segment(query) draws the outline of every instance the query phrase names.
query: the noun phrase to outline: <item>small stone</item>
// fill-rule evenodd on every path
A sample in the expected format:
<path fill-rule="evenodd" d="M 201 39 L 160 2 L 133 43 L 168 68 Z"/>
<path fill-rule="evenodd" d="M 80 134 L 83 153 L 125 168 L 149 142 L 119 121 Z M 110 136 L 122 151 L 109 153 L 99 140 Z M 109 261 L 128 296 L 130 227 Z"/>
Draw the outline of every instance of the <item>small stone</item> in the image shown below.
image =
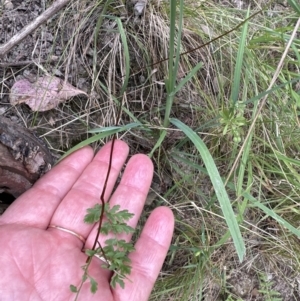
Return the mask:
<path fill-rule="evenodd" d="M 9 0 L 4 0 L 3 4 L 4 4 L 5 9 L 9 10 L 13 10 L 14 6 L 12 2 Z"/>
<path fill-rule="evenodd" d="M 58 77 L 63 76 L 63 74 L 60 70 L 56 68 L 56 69 L 53 70 L 55 76 L 60 76 Z"/>
<path fill-rule="evenodd" d="M 87 82 L 86 78 L 79 78 L 77 82 L 77 87 L 82 90 L 86 92 L 87 92 Z"/>
<path fill-rule="evenodd" d="M 147 0 L 140 0 L 136 2 L 134 6 L 134 12 L 136 17 L 138 17 L 142 15 L 147 4 Z"/>
<path fill-rule="evenodd" d="M 3 115 L 5 113 L 6 109 L 6 108 L 1 106 L 0 109 L 0 115 Z"/>

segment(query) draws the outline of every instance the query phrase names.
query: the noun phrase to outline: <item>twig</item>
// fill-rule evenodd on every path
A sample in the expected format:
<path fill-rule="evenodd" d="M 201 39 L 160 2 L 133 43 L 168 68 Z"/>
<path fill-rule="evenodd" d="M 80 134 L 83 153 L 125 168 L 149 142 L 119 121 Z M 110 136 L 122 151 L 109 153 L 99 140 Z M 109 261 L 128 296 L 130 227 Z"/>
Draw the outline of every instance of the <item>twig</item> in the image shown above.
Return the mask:
<path fill-rule="evenodd" d="M 0 58 L 4 56 L 9 50 L 19 43 L 42 24 L 48 20 L 55 14 L 71 1 L 72 0 L 57 0 L 45 11 L 38 17 L 33 21 L 27 25 L 18 33 L 11 38 L 8 42 L 1 46 L 0 47 Z"/>
<path fill-rule="evenodd" d="M 4 68 L 13 67 L 17 67 L 29 65 L 34 64 L 36 64 L 36 62 L 32 60 L 24 60 L 26 61 L 10 62 L 0 62 L 0 67 Z M 59 58 L 57 57 L 54 58 L 46 59 L 39 61 L 39 63 L 43 63 L 54 62 L 58 61 Z"/>

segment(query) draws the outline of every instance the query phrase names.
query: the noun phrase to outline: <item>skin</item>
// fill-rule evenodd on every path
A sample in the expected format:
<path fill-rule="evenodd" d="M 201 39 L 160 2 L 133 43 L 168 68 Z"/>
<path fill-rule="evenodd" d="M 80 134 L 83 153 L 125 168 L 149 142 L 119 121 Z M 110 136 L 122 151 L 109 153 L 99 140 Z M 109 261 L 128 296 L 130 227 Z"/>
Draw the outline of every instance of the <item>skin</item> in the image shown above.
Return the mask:
<path fill-rule="evenodd" d="M 15 201 L 0 218 L 0 264 L 1 268 L 0 287 L 0 301 L 25 300 L 65 301 L 75 299 L 75 294 L 70 292 L 70 284 L 78 286 L 83 273 L 81 266 L 85 264 L 87 256 L 82 252 L 82 248 L 91 248 L 97 231 L 97 225 L 84 224 L 83 219 L 86 212 L 86 208 L 93 207 L 99 200 L 108 165 L 111 143 L 107 143 L 95 156 L 90 146 L 79 150 L 62 161 L 38 181 L 34 186 Z M 81 290 L 78 300 L 129 301 L 143 301 L 148 299 L 161 268 L 171 241 L 174 225 L 174 219 L 171 210 L 165 207 L 159 207 L 154 210 L 148 219 L 140 236 L 135 245 L 135 251 L 129 255 L 132 262 L 132 272 L 123 289 L 118 286 L 115 290 L 111 289 L 109 282 L 112 274 L 100 266 L 104 263 L 99 258 L 93 258 L 89 271 L 90 275 L 98 282 L 98 291 L 94 294 L 89 293 L 90 286 L 87 281 Z M 139 154 L 132 157 L 127 164 L 121 181 L 110 200 L 111 205 L 120 204 L 122 209 L 127 209 L 135 216 L 127 223 L 131 226 L 135 227 L 141 214 L 153 175 L 153 165 L 147 156 Z M 112 169 L 107 187 L 105 199 L 108 200 L 113 189 L 115 182 L 128 155 L 128 147 L 124 142 L 116 141 L 113 156 Z M 50 223 L 76 232 L 86 238 L 86 242 L 84 246 L 82 241 L 74 235 L 52 228 L 47 229 Z M 127 235 L 122 237 L 129 241 L 131 237 Z M 99 241 L 103 243 L 106 237 L 100 237 Z"/>

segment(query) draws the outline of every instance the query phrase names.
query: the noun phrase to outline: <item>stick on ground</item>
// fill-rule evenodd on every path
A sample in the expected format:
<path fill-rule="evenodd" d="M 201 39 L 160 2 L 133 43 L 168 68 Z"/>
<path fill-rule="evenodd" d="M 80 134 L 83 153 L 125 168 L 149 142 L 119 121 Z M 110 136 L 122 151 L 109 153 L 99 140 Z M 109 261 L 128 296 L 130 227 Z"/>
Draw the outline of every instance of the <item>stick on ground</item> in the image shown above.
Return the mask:
<path fill-rule="evenodd" d="M 35 30 L 42 24 L 48 20 L 55 14 L 71 1 L 72 0 L 57 0 L 43 13 L 33 21 L 24 27 L 20 32 L 15 35 L 6 43 L 4 45 L 0 46 L 0 58 L 4 56 L 9 50 L 19 43 L 27 36 Z"/>

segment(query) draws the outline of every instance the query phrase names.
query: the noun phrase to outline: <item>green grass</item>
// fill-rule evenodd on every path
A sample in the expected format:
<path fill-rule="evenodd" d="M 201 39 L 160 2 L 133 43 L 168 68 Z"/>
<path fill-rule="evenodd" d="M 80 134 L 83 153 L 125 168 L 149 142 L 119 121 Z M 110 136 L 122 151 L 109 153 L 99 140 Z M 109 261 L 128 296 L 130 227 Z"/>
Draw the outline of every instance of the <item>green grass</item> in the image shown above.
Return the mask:
<path fill-rule="evenodd" d="M 249 10 L 222 5 L 217 1 L 180 1 L 155 3 L 149 2 L 144 16 L 140 19 L 131 15 L 132 7 L 111 1 L 98 1 L 93 4 L 81 3 L 78 9 L 79 23 L 64 49 L 64 54 L 71 57 L 77 51 L 82 54 L 82 71 L 91 83 L 89 100 L 78 99 L 56 110 L 62 120 L 51 126 L 43 123 L 42 115 L 34 116 L 38 126 L 52 148 L 66 154 L 75 149 L 96 141 L 101 145 L 115 133 L 128 142 L 132 150 L 148 153 L 154 162 L 157 176 L 161 184 L 156 192 L 158 196 L 152 205 L 145 210 L 145 217 L 153 206 L 166 205 L 172 208 L 176 217 L 176 228 L 171 248 L 150 300 L 215 300 L 218 296 L 226 300 L 251 300 L 235 292 L 230 281 L 235 273 L 250 274 L 261 293 L 257 300 L 265 300 L 264 296 L 278 296 L 276 283 L 294 284 L 300 271 L 299 264 L 300 253 L 299 249 L 300 155 L 300 123 L 298 117 L 300 113 L 299 36 L 295 36 L 279 69 L 279 64 L 300 14 L 298 1 L 289 0 L 287 8 L 270 3 L 252 5 Z M 57 142 L 61 131 L 74 135 L 74 125 L 85 129 L 68 144 Z M 74 8 L 70 5 L 67 12 L 58 17 L 58 24 L 72 22 L 71 13 Z M 290 295 L 282 296 L 290 300 L 299 293 L 290 288 Z M 119 105 L 123 108 L 120 122 L 116 126 Z M 172 185 L 163 185 L 166 174 L 172 179 Z M 56 67 L 61 69 L 66 63 L 62 58 Z M 266 279 L 270 272 L 274 276 L 270 285 Z M 263 10 L 245 23 L 246 18 L 260 10 Z M 62 29 L 58 26 L 55 30 L 58 38 Z M 105 15 L 100 12 L 106 2 Z M 214 42 L 198 48 L 211 40 Z M 275 82 L 270 86 L 273 76 Z"/>

